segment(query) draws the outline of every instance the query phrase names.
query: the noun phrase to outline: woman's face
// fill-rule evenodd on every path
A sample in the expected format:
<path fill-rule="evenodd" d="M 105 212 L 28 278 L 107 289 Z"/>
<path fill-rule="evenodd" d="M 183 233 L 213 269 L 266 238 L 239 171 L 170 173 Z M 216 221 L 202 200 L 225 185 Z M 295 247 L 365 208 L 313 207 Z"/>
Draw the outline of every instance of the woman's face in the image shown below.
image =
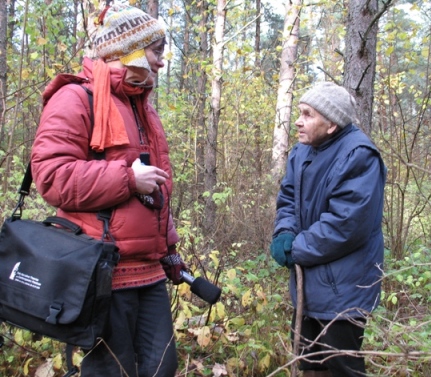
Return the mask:
<path fill-rule="evenodd" d="M 127 68 L 126 81 L 137 85 L 148 86 L 153 86 L 155 77 L 157 74 L 159 69 L 164 67 L 163 57 L 164 51 L 164 47 L 166 43 L 164 38 L 153 43 L 145 48 L 145 55 L 149 64 L 151 72 L 144 68 L 129 66 L 125 67 Z"/>

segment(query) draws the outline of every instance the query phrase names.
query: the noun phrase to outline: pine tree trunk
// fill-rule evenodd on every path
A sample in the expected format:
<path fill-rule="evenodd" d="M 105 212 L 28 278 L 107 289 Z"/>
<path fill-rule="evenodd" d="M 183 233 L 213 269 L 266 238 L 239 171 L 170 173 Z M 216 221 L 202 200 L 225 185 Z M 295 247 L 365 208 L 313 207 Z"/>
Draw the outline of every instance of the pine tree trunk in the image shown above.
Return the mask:
<path fill-rule="evenodd" d="M 343 86 L 355 97 L 357 104 L 357 111 L 359 126 L 369 135 L 372 128 L 372 112 L 374 97 L 374 83 L 376 64 L 376 50 L 378 26 L 378 22 L 374 20 L 378 11 L 378 0 L 350 0 L 349 3 L 347 25 L 345 61 L 345 70 Z"/>

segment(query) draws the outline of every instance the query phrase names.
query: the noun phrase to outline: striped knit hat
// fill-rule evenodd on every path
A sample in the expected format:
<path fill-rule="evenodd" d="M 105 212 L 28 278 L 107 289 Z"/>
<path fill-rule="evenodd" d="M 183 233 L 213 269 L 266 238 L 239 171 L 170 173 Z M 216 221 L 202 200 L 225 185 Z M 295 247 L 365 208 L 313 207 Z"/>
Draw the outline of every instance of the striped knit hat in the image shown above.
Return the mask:
<path fill-rule="evenodd" d="M 131 66 L 144 68 L 150 71 L 151 69 L 145 55 L 144 48 L 156 41 L 165 37 L 165 32 L 164 28 L 160 22 L 136 7 L 120 4 L 116 4 L 106 8 L 101 14 L 98 19 L 99 24 L 93 41 L 96 54 L 107 62 L 116 60 L 120 60 L 125 66 Z"/>
<path fill-rule="evenodd" d="M 356 115 L 356 102 L 353 96 L 343 87 L 330 82 L 319 82 L 302 96 L 298 102 L 307 104 L 316 110 L 330 121 L 343 128 L 349 124 L 352 123 L 358 122 Z"/>

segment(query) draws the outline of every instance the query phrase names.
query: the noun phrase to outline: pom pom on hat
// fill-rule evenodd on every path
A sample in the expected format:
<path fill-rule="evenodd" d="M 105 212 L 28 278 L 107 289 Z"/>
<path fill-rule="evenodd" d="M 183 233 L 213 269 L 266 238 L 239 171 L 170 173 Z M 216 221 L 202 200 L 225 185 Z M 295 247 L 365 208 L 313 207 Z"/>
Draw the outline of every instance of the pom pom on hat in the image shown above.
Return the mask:
<path fill-rule="evenodd" d="M 352 123 L 357 122 L 356 109 L 356 102 L 354 98 L 345 88 L 330 82 L 320 82 L 308 91 L 300 98 L 299 102 L 307 104 L 312 107 L 329 120 L 342 128 Z"/>
<path fill-rule="evenodd" d="M 141 10 L 132 6 L 120 4 L 107 7 L 99 17 L 97 30 L 93 41 L 96 55 L 107 62 L 116 60 L 120 60 L 125 65 L 139 67 L 151 70 L 148 62 L 146 58 L 144 48 L 165 37 L 165 31 L 163 25 L 157 20 Z"/>

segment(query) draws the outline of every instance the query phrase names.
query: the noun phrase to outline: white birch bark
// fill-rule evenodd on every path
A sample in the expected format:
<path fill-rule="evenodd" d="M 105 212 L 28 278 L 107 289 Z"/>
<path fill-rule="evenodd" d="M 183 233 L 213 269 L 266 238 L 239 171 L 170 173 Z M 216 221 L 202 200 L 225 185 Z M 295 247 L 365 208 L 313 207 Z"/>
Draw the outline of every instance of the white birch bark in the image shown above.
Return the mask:
<path fill-rule="evenodd" d="M 288 149 L 288 137 L 290 129 L 290 125 L 293 95 L 292 90 L 295 77 L 295 64 L 297 56 L 297 46 L 299 35 L 299 17 L 303 0 L 293 0 L 286 3 L 286 14 L 284 22 L 283 38 L 279 84 L 277 97 L 276 114 L 275 124 L 273 137 L 272 162 L 271 174 L 274 182 L 278 182 L 284 173 Z"/>
<path fill-rule="evenodd" d="M 208 124 L 206 145 L 205 162 L 205 190 L 211 194 L 206 201 L 205 211 L 204 230 L 207 235 L 214 229 L 216 215 L 216 206 L 212 198 L 212 194 L 217 183 L 217 145 L 218 127 L 220 115 L 220 108 L 222 88 L 223 59 L 224 41 L 224 32 L 226 13 L 226 0 L 217 0 L 217 10 L 214 33 L 213 54 L 212 84 L 211 97 L 211 111 Z"/>

